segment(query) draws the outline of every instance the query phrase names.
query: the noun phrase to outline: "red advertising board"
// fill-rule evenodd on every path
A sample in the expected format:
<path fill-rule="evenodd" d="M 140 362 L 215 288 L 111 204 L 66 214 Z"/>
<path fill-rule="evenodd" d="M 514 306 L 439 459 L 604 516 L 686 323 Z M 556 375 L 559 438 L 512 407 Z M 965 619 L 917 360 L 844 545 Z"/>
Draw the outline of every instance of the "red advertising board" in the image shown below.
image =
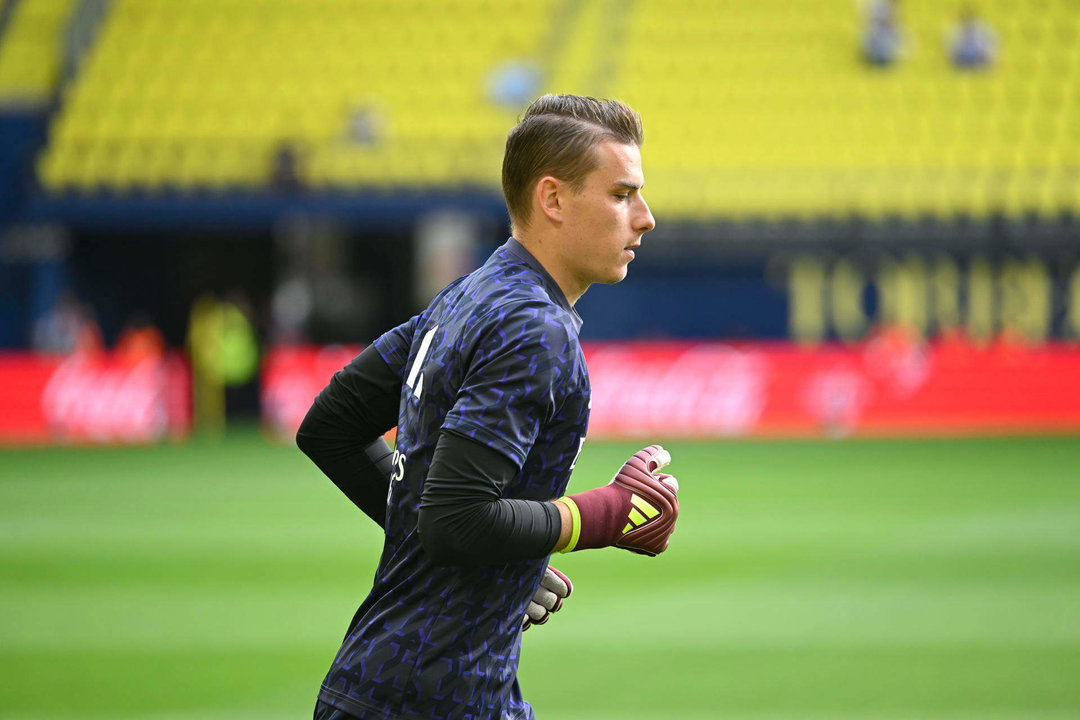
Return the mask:
<path fill-rule="evenodd" d="M 83 443 L 144 443 L 186 435 L 191 425 L 190 378 L 186 363 L 179 355 L 145 358 L 136 362 L 125 361 L 106 354 L 86 356 L 56 356 L 27 353 L 1 353 L 0 358 L 0 392 L 3 398 L 0 416 L 0 443 L 34 444 L 56 442 Z"/>
<path fill-rule="evenodd" d="M 355 345 L 331 345 L 327 346 L 284 346 L 271 350 L 264 359 L 261 389 L 261 404 L 263 421 L 276 435 L 285 440 L 291 440 L 316 396 L 329 382 L 333 374 L 350 362 L 363 348 Z"/>
<path fill-rule="evenodd" d="M 950 434 L 1080 430 L 1080 345 L 1053 344 L 1029 348 L 999 344 L 982 350 L 963 342 L 908 344 L 883 337 L 856 345 L 829 345 L 804 348 L 789 344 L 593 344 L 586 351 L 593 387 L 590 437 L 714 437 L 751 435 Z"/>
<path fill-rule="evenodd" d="M 1080 345 L 1059 343 L 1029 347 L 1001 344 L 979 349 L 962 341 L 912 345 L 884 335 L 860 344 L 802 347 L 788 343 L 664 343 L 592 343 L 584 346 L 593 389 L 589 431 L 590 438 L 712 438 L 740 436 L 870 435 L 1080 431 Z M 318 391 L 360 350 L 356 347 L 278 349 L 269 354 L 264 370 L 264 419 L 284 437 L 291 437 Z"/>

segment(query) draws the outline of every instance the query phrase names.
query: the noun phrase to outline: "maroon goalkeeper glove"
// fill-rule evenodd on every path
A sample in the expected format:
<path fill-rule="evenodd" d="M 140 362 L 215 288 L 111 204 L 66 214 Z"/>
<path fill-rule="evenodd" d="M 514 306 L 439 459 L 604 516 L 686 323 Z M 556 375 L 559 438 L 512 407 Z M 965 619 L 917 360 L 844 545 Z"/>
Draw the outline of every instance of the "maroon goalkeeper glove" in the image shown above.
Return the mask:
<path fill-rule="evenodd" d="M 652 445 L 636 453 L 626 462 L 608 485 L 585 492 L 561 498 L 557 501 L 567 506 L 573 519 L 570 543 L 561 552 L 616 546 L 641 554 L 655 556 L 666 549 L 678 515 L 677 482 L 674 477 L 658 472 L 670 462 L 670 454 L 658 445 Z"/>

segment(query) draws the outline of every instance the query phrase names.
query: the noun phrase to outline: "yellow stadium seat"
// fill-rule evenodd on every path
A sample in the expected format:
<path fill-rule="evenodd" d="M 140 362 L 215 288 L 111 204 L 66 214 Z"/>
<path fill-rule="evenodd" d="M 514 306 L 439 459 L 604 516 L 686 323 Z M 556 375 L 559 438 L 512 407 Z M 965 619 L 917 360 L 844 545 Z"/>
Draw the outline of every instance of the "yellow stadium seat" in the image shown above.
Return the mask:
<path fill-rule="evenodd" d="M 65 29 L 75 5 L 75 0 L 34 0 L 30 2 L 20 2 L 13 6 L 4 37 L 0 39 L 0 100 L 10 102 L 45 102 L 51 97 L 59 81 Z"/>
<path fill-rule="evenodd" d="M 860 64 L 856 51 L 861 19 L 848 0 L 758 0 L 754 2 L 686 0 L 629 5 L 616 34 L 601 2 L 583 2 L 569 14 L 560 0 L 365 0 L 114 0 L 94 45 L 56 115 L 39 171 L 47 187 L 256 187 L 267 182 L 272 155 L 284 141 L 305 147 L 301 175 L 317 188 L 484 185 L 496 190 L 504 135 L 522 109 L 497 107 L 487 96 L 490 73 L 502 63 L 526 59 L 545 71 L 541 90 L 619 96 L 638 108 L 646 122 L 645 160 L 653 209 L 672 217 L 698 218 L 768 216 L 971 214 L 1079 209 L 1073 180 L 1080 171 L 1080 14 L 1071 2 L 1028 3 L 1017 0 L 985 0 L 978 7 L 999 33 L 1001 54 L 996 67 L 981 73 L 960 74 L 947 63 L 944 44 L 956 8 L 938 3 L 902 3 L 901 14 L 911 40 L 909 54 L 895 67 L 882 72 Z M 57 8 L 72 0 L 20 2 Z M 45 61 L 37 64 L 38 80 L 52 73 Z M 0 91 L 7 51 L 0 44 Z"/>

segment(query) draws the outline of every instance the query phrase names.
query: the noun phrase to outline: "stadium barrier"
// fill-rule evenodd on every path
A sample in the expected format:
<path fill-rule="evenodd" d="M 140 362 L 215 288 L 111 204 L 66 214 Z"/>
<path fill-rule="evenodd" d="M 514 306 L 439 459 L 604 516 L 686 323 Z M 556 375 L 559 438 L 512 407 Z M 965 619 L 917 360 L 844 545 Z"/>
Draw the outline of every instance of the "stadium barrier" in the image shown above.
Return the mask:
<path fill-rule="evenodd" d="M 1048 345 L 1031 348 L 1001 343 L 981 349 L 960 340 L 925 345 L 904 343 L 884 335 L 854 346 L 834 344 L 805 348 L 787 343 L 592 345 L 586 351 L 593 387 L 589 437 L 668 437 L 709 438 L 736 436 L 921 435 L 1064 431 L 1080 430 L 1080 346 Z"/>
<path fill-rule="evenodd" d="M 0 386 L 3 390 L 3 411 L 0 415 L 0 444 L 34 444 L 57 443 L 92 444 L 139 444 L 186 437 L 191 425 L 191 385 L 187 362 L 177 353 L 131 361 L 108 354 L 58 356 L 19 352 L 0 354 Z"/>
<path fill-rule="evenodd" d="M 925 344 L 908 343 L 886 334 L 858 344 L 797 345 L 779 342 L 603 342 L 584 345 L 594 393 L 588 434 L 594 439 L 768 437 L 871 435 L 941 435 L 1080 431 L 1080 344 L 1050 343 L 1030 347 L 1002 342 L 981 348 L 959 339 Z M 0 353 L 0 385 L 4 390 L 4 410 L 0 415 L 0 444 L 82 443 L 145 443 L 185 437 L 191 428 L 191 380 L 187 362 L 176 353 L 132 363 L 109 355 L 60 357 L 23 353 Z M 313 399 L 335 373 L 360 351 L 359 345 L 277 347 L 265 355 L 261 388 L 262 417 L 267 428 L 282 441 L 290 442 Z"/>
<path fill-rule="evenodd" d="M 896 335 L 883 334 L 859 344 L 828 344 L 805 347 L 789 343 L 653 342 L 604 342 L 584 345 L 593 391 L 589 438 L 716 438 L 753 436 L 938 435 L 1080 431 L 1080 345 L 1054 342 L 1031 347 L 1001 341 L 982 348 L 959 338 L 924 344 L 906 342 Z M 262 394 L 264 421 L 284 440 L 289 442 L 316 394 L 360 349 L 354 346 L 280 348 L 269 353 L 265 362 Z"/>

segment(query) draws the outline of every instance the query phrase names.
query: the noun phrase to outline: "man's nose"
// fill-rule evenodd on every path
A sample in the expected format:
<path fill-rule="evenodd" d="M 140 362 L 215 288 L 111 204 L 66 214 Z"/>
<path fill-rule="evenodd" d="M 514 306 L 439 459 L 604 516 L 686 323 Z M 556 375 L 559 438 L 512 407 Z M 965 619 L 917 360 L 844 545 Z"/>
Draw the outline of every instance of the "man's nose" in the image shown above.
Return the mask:
<path fill-rule="evenodd" d="M 640 207 L 638 215 L 635 225 L 635 230 L 641 233 L 645 233 L 651 231 L 655 226 L 655 220 L 643 196 L 640 200 Z"/>

